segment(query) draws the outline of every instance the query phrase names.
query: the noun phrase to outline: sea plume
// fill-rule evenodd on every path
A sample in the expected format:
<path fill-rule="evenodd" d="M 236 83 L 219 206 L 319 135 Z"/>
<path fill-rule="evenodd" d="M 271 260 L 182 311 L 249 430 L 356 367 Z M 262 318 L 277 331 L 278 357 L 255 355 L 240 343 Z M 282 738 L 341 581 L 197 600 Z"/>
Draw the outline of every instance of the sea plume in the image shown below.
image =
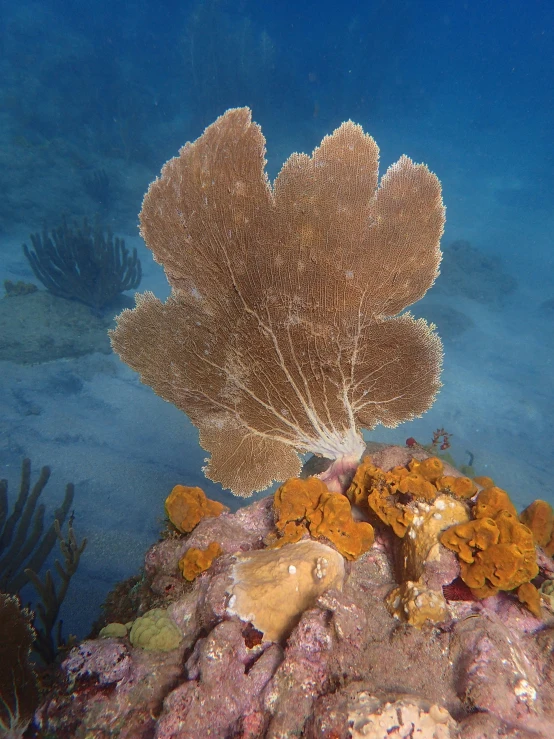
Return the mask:
<path fill-rule="evenodd" d="M 431 325 L 402 311 L 423 296 L 437 276 L 444 219 L 440 182 L 424 165 L 417 165 L 404 156 L 387 170 L 378 187 L 378 146 L 358 125 L 346 121 L 311 154 L 292 154 L 271 186 L 265 173 L 265 140 L 247 108 L 229 110 L 164 166 L 160 177 L 149 186 L 140 215 L 141 232 L 156 261 L 162 263 L 173 292 L 165 304 L 148 292 L 137 296 L 135 310 L 122 312 L 110 337 L 115 350 L 159 395 L 185 412 L 199 429 L 201 445 L 211 454 L 204 473 L 243 497 L 300 472 L 299 452 L 310 452 L 327 457 L 360 456 L 365 446 L 359 429 L 382 424 L 391 428 L 428 410 L 440 386 L 442 346 Z"/>

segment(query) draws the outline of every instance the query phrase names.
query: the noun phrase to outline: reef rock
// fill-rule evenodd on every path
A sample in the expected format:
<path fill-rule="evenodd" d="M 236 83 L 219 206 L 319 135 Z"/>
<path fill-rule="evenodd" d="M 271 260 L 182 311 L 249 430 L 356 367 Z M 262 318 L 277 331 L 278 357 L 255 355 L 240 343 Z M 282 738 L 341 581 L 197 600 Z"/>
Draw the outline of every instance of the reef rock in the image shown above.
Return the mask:
<path fill-rule="evenodd" d="M 111 636 L 92 638 L 72 649 L 62 662 L 51 692 L 45 697 L 35 716 L 36 736 L 84 739 L 198 739 L 210 736 L 219 739 L 341 739 L 409 737 L 424 739 L 552 739 L 554 722 L 554 619 L 545 599 L 540 619 L 508 591 L 478 601 L 460 581 L 458 558 L 435 539 L 439 517 L 433 505 L 408 527 L 405 544 L 374 515 L 375 543 L 355 560 L 346 559 L 328 539 L 316 542 L 307 530 L 300 541 L 275 548 L 276 516 L 272 496 L 237 511 L 203 518 L 189 535 L 172 534 L 147 552 L 142 582 L 133 587 L 133 603 L 140 603 L 134 621 L 160 608 L 178 638 L 164 642 L 165 652 L 132 640 L 133 622 L 102 632 Z M 399 617 L 386 601 L 407 576 L 441 598 L 431 620 L 420 618 L 413 623 Z M 203 549 L 217 541 L 221 553 L 191 583 L 183 578 L 178 564 L 191 547 Z M 398 448 L 376 449 L 368 462 L 388 473 L 402 464 L 421 469 L 422 450 L 414 463 L 412 453 Z M 552 575 L 551 561 L 539 547 L 537 561 L 543 578 Z M 418 531 L 426 535 L 425 546 L 416 549 Z M 445 475 L 461 477 L 459 473 L 445 465 Z M 240 581 L 242 603 L 238 603 L 236 584 Z M 442 493 L 435 498 L 443 515 Z M 405 505 L 405 493 L 398 493 L 400 505 Z M 265 557 L 262 567 L 256 569 L 254 562 Z M 247 565 L 249 579 L 240 574 Z M 398 557 L 407 558 L 403 570 Z"/>

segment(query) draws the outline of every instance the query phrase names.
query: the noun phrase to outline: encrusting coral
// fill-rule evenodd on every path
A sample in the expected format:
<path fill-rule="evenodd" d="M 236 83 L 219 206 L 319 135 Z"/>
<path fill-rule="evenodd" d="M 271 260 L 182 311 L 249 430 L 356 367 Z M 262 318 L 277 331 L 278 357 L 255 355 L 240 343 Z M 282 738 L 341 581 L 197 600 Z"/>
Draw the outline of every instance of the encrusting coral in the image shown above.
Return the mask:
<path fill-rule="evenodd" d="M 418 737 L 422 739 L 457 739 L 459 735 L 455 722 L 447 710 L 415 696 L 402 695 L 386 700 L 371 694 L 371 691 L 360 691 L 356 694 L 351 690 L 354 694 L 347 703 L 349 734 L 349 739 L 382 739 L 387 736 L 395 737 Z"/>
<path fill-rule="evenodd" d="M 142 234 L 156 261 L 163 265 L 173 293 L 164 304 L 149 292 L 136 296 L 136 309 L 123 311 L 111 336 L 113 348 L 158 394 L 187 413 L 200 432 L 200 443 L 211 454 L 204 473 L 239 495 L 247 496 L 273 482 L 299 475 L 299 452 L 309 452 L 335 460 L 348 459 L 354 469 L 365 447 L 359 428 L 391 427 L 420 415 L 430 407 L 440 386 L 442 345 L 433 327 L 403 311 L 426 293 L 438 274 L 444 213 L 439 180 L 425 165 L 417 165 L 405 156 L 391 166 L 378 184 L 378 148 L 374 140 L 349 120 L 324 139 L 312 155 L 292 154 L 271 186 L 264 171 L 265 140 L 247 108 L 229 110 L 167 163 L 145 197 L 140 217 Z"/>
<path fill-rule="evenodd" d="M 394 617 L 406 622 L 413 626 L 421 628 L 428 622 L 435 623 L 446 620 L 448 615 L 446 600 L 441 592 L 423 587 L 420 583 L 407 580 L 390 592 L 385 601 L 390 612 Z"/>

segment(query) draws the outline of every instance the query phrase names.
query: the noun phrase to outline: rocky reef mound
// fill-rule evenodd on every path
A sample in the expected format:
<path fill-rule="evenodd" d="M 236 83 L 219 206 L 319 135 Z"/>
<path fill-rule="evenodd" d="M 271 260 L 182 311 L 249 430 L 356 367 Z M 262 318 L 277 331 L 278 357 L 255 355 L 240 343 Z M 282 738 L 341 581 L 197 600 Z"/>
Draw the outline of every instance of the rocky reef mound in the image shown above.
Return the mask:
<path fill-rule="evenodd" d="M 547 594 L 554 563 L 540 546 L 525 544 L 534 535 L 537 516 L 527 515 L 527 526 L 505 507 L 497 488 L 470 481 L 448 465 L 441 466 L 420 449 L 388 448 L 370 454 L 345 495 L 303 489 L 295 481 L 293 498 L 284 490 L 232 513 L 205 500 L 197 488 L 174 490 L 167 503 L 173 530 L 146 553 L 143 575 L 120 587 L 107 608 L 107 624 L 98 635 L 74 647 L 63 659 L 53 689 L 44 699 L 36 714 L 37 736 L 136 739 L 280 739 L 296 737 L 323 739 L 417 737 L 421 739 L 548 738 L 554 733 L 554 619 Z M 515 565 L 507 574 L 492 555 L 509 547 Z M 464 582 L 482 572 L 485 591 Z M 347 512 L 334 494 L 350 502 Z M 363 494 L 360 481 L 373 479 Z"/>

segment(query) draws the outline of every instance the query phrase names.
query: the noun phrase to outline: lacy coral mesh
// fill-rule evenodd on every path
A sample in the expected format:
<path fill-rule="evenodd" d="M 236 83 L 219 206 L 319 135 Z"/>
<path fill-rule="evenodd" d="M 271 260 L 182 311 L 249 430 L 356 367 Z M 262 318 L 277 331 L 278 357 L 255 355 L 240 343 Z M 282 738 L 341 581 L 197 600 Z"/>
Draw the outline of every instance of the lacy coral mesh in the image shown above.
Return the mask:
<path fill-rule="evenodd" d="M 136 309 L 123 311 L 111 336 L 114 349 L 161 397 L 182 409 L 199 429 L 201 445 L 211 454 L 204 473 L 239 495 L 247 495 L 300 472 L 299 452 L 311 452 L 333 458 L 351 454 L 360 455 L 364 447 L 359 427 L 394 426 L 428 410 L 439 388 L 442 346 L 431 325 L 400 312 L 423 296 L 437 276 L 444 219 L 440 182 L 424 165 L 416 165 L 404 156 L 386 172 L 378 187 L 378 146 L 353 122 L 344 123 L 309 156 L 294 153 L 284 165 L 272 188 L 265 173 L 265 140 L 247 108 L 229 110 L 166 165 L 145 196 L 140 216 L 141 232 L 156 261 L 163 265 L 173 293 L 164 304 L 151 293 L 138 294 Z"/>

